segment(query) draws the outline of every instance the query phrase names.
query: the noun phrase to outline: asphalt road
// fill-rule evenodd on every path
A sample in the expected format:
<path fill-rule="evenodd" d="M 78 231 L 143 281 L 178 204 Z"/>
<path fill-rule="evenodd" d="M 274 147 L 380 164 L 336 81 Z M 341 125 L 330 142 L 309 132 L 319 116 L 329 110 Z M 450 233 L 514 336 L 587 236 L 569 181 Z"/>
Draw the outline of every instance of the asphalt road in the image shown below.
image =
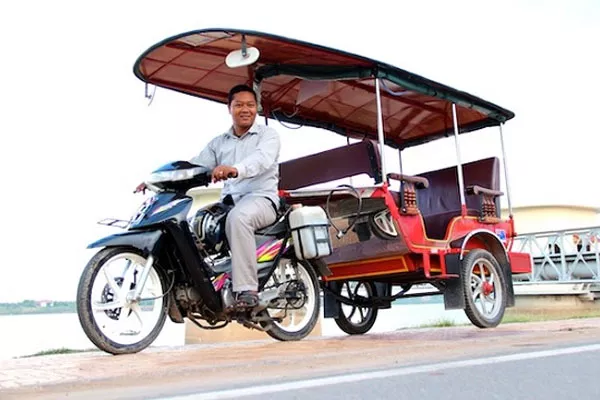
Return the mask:
<path fill-rule="evenodd" d="M 206 392 L 190 393 L 178 396 L 160 397 L 165 400 L 243 399 L 258 400 L 273 395 L 278 399 L 325 399 L 329 400 L 376 399 L 393 399 L 404 398 L 473 400 L 558 399 L 597 399 L 600 395 L 598 380 L 600 372 L 600 343 L 584 346 L 559 348 L 535 352 L 521 352 L 508 355 L 399 368 L 362 372 L 304 380 L 250 386 Z"/>
<path fill-rule="evenodd" d="M 600 318 L 589 319 L 501 325 L 497 328 L 482 330 L 471 326 L 425 329 L 411 329 L 381 334 L 333 338 L 310 338 L 297 342 L 278 342 L 269 339 L 247 343 L 195 345 L 176 348 L 148 350 L 138 354 L 114 357 L 100 352 L 38 357 L 0 362 L 0 399 L 132 400 L 137 399 L 186 400 L 203 399 L 263 399 L 267 397 L 281 399 L 396 399 L 400 398 L 441 399 L 596 399 L 600 397 Z"/>

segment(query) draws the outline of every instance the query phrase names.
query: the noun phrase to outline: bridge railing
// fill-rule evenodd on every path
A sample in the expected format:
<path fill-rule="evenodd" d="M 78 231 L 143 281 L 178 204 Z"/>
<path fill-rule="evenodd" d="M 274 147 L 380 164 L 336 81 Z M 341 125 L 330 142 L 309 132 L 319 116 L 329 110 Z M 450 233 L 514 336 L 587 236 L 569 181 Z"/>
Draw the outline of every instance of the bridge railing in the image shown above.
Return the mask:
<path fill-rule="evenodd" d="M 533 261 L 532 273 L 519 275 L 514 277 L 515 282 L 600 282 L 600 226 L 593 227 L 555 231 L 539 232 L 520 235 L 515 238 L 513 246 L 513 251 L 529 253 L 532 257 Z"/>

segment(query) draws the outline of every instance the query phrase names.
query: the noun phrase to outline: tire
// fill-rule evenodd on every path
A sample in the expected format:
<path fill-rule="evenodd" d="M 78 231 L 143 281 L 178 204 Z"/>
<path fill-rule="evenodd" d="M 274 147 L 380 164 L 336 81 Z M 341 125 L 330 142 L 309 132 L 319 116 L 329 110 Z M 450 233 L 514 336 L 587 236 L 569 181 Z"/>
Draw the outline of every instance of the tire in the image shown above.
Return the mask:
<path fill-rule="evenodd" d="M 307 261 L 295 261 L 289 260 L 289 264 L 295 264 L 296 270 L 305 288 L 304 292 L 306 297 L 303 304 L 306 306 L 307 310 L 304 314 L 303 323 L 299 328 L 293 329 L 287 327 L 283 324 L 275 321 L 269 322 L 260 322 L 263 327 L 271 326 L 266 333 L 273 338 L 280 341 L 297 341 L 302 339 L 311 333 L 319 319 L 320 315 L 320 296 L 318 278 L 312 266 Z M 267 308 L 267 313 L 269 313 L 270 308 Z M 285 258 L 279 261 L 284 262 Z"/>
<path fill-rule="evenodd" d="M 482 249 L 475 249 L 468 252 L 462 262 L 462 281 L 465 300 L 465 312 L 470 321 L 476 326 L 480 328 L 490 328 L 498 326 L 503 318 L 505 312 L 507 301 L 507 288 L 505 276 L 499 264 L 492 254 L 486 250 Z M 479 300 L 479 308 L 476 301 Z"/>
<path fill-rule="evenodd" d="M 93 298 L 101 304 L 113 301 L 116 297 L 113 288 L 122 288 L 125 270 L 129 271 L 129 266 L 117 273 L 112 272 L 99 274 L 106 267 L 110 267 L 110 262 L 125 259 L 133 261 L 143 266 L 146 260 L 138 250 L 126 247 L 115 247 L 102 249 L 89 261 L 81 276 L 77 293 L 77 311 L 80 323 L 85 333 L 92 343 L 101 350 L 114 355 L 136 353 L 151 345 L 160 333 L 164 325 L 169 304 L 168 296 L 164 296 L 166 288 L 166 279 L 160 268 L 152 266 L 141 298 L 160 297 L 154 300 L 146 300 L 155 302 L 150 311 L 154 321 L 147 326 L 140 322 L 145 312 L 137 303 L 132 305 L 136 310 L 126 309 L 127 315 L 124 322 L 118 320 L 125 307 L 116 307 L 112 309 L 92 311 L 92 297 L 101 294 L 99 299 Z M 132 318 L 136 320 L 142 328 L 138 336 L 121 332 L 120 338 L 113 337 L 107 333 L 111 330 L 106 325 L 114 325 L 121 329 L 129 328 L 122 325 L 126 323 L 135 325 Z M 138 267 L 134 267 L 134 280 L 137 279 Z M 104 284 L 95 285 L 101 279 L 105 280 Z M 130 290 L 135 287 L 135 280 L 130 286 Z M 109 275 L 114 284 L 109 285 Z M 96 291 L 102 286 L 100 293 Z M 149 289 L 154 291 L 148 294 Z M 146 308 L 145 301 L 142 306 Z"/>
<path fill-rule="evenodd" d="M 378 313 L 378 308 L 374 307 L 365 307 L 351 306 L 338 302 L 338 317 L 334 319 L 335 322 L 339 328 L 347 334 L 354 335 L 365 334 L 372 328 L 376 321 Z M 348 292 L 348 297 L 352 299 L 358 292 L 361 286 L 364 286 L 366 293 L 366 298 L 373 298 L 376 292 L 376 288 L 373 282 L 358 282 L 354 289 L 351 289 L 349 282 L 345 281 L 340 291 L 340 295 L 345 287 Z M 355 323 L 351 319 L 358 310 L 361 320 Z M 351 307 L 350 315 L 346 315 L 343 308 L 344 306 Z M 364 313 L 363 313 L 364 309 L 368 310 Z"/>

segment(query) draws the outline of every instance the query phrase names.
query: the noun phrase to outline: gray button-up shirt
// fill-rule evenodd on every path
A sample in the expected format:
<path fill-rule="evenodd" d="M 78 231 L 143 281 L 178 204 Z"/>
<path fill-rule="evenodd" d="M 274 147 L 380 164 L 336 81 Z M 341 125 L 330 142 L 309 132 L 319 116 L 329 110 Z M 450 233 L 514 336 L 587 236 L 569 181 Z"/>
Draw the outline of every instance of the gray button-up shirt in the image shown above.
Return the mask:
<path fill-rule="evenodd" d="M 211 170 L 220 165 L 234 166 L 238 172 L 238 177 L 226 180 L 221 195 L 221 199 L 230 193 L 236 203 L 244 195 L 256 195 L 270 198 L 277 206 L 279 202 L 278 191 L 279 169 L 278 163 L 280 148 L 280 141 L 278 133 L 273 128 L 255 123 L 244 135 L 239 138 L 234 135 L 233 128 L 211 140 L 201 152 L 190 160 L 191 163 L 205 167 Z"/>

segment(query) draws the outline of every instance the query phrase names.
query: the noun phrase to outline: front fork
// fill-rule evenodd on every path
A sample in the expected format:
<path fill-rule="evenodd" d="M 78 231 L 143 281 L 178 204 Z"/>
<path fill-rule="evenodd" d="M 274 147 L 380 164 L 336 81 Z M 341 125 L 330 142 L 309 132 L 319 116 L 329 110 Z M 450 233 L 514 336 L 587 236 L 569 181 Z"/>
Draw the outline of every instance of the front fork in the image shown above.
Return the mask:
<path fill-rule="evenodd" d="M 138 302 L 142 300 L 141 295 L 149 274 L 150 270 L 154 263 L 154 257 L 150 254 L 147 260 L 142 269 L 139 280 L 136 284 L 133 295 L 126 300 Z"/>

